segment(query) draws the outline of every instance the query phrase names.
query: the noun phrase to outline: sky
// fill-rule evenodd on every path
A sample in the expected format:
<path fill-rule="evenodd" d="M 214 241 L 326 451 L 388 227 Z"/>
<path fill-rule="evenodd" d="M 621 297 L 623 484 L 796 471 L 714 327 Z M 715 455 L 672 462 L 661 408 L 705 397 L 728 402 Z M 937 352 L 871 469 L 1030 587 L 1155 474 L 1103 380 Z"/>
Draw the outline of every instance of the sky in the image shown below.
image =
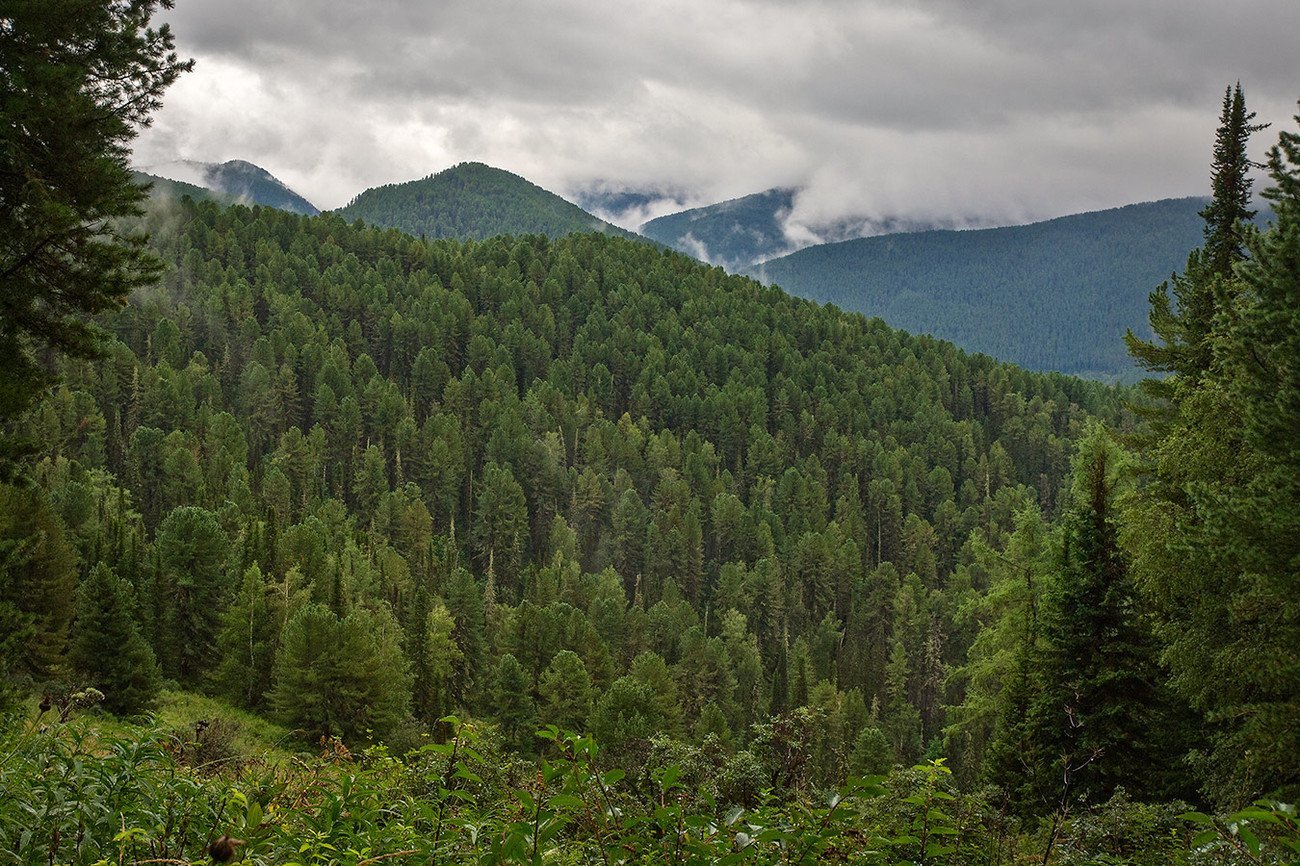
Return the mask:
<path fill-rule="evenodd" d="M 1294 40 L 1300 32 L 1300 2 L 1290 0 L 617 0 L 181 0 L 166 14 L 181 53 L 198 63 L 173 86 L 150 128 L 137 138 L 134 163 L 141 168 L 178 159 L 251 160 L 324 209 L 339 207 L 368 187 L 422 177 L 471 159 L 513 171 L 569 199 L 592 189 L 650 191 L 663 199 L 617 218 L 630 228 L 650 216 L 781 186 L 801 189 L 787 225 L 791 231 L 850 218 L 896 218 L 978 224 L 1019 222 L 1155 199 L 1206 193 L 1214 131 L 1225 86 L 1240 80 L 1258 120 L 1291 126 L 1300 87 Z M 1260 158 L 1276 133 L 1264 132 L 1253 141 Z"/>

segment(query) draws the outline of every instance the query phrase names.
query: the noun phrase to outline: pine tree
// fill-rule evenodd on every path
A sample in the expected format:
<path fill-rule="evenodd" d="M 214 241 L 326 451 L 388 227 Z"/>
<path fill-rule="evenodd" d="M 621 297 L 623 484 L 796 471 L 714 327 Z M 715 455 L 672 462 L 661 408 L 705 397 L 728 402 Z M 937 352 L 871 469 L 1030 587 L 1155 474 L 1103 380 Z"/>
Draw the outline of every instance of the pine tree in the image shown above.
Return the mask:
<path fill-rule="evenodd" d="M 1255 211 L 1251 209 L 1251 163 L 1246 152 L 1250 135 L 1267 127 L 1251 123 L 1256 114 L 1246 111 L 1243 92 L 1239 83 L 1225 93 L 1214 151 L 1211 179 L 1212 200 L 1203 211 L 1205 241 L 1203 247 L 1190 253 L 1184 273 L 1173 276 L 1174 305 L 1164 284 L 1151 293 L 1149 321 L 1158 343 L 1145 342 L 1129 331 L 1125 337 L 1130 352 L 1142 367 L 1155 372 L 1173 373 L 1189 381 L 1197 381 L 1207 373 L 1214 362 L 1212 332 L 1229 293 L 1234 266 L 1246 258 L 1246 239 Z M 1143 387 L 1156 396 L 1167 399 L 1174 396 L 1171 383 L 1150 379 Z"/>
<path fill-rule="evenodd" d="M 61 522 L 51 509 L 45 497 L 34 488 L 0 485 L 0 627 L 0 707 L 6 702 L 5 693 L 54 677 L 66 651 L 69 624 L 75 608 L 76 556 L 66 540 Z"/>
<path fill-rule="evenodd" d="M 131 589 L 102 561 L 94 567 L 79 589 L 79 601 L 70 643 L 69 662 L 75 673 L 104 694 L 104 708 L 118 715 L 133 715 L 149 709 L 157 696 L 159 685 L 159 669 L 154 653 L 143 638 L 132 614 Z"/>
<path fill-rule="evenodd" d="M 475 706 L 483 694 L 486 676 L 487 652 L 486 644 L 487 626 L 485 618 L 483 593 L 470 573 L 459 567 L 451 578 L 446 592 L 447 606 L 455 624 L 453 635 L 458 652 L 456 656 L 451 684 L 451 701 L 454 706 Z"/>
<path fill-rule="evenodd" d="M 455 672 L 461 661 L 461 654 L 453 637 L 455 624 L 450 613 L 440 602 L 431 602 L 422 586 L 412 607 L 411 622 L 407 629 L 407 655 L 411 662 L 412 678 L 412 708 L 417 719 L 428 724 L 434 723 L 455 710 L 452 682 Z"/>
<path fill-rule="evenodd" d="M 154 590 L 163 607 L 162 621 L 157 625 L 155 649 L 162 664 L 164 673 L 186 685 L 196 685 L 216 661 L 215 647 L 227 594 L 226 558 L 229 546 L 224 533 L 214 514 L 198 507 L 188 506 L 174 509 L 160 524 L 155 538 L 161 570 L 161 582 Z"/>
<path fill-rule="evenodd" d="M 1300 670 L 1294 648 L 1300 644 L 1300 613 L 1295 600 L 1300 532 L 1300 462 L 1295 445 L 1300 427 L 1300 390 L 1294 360 L 1300 353 L 1300 319 L 1296 314 L 1300 283 L 1300 136 L 1287 130 L 1270 153 L 1269 170 L 1274 186 L 1263 194 L 1273 203 L 1275 222 L 1267 231 L 1248 236 L 1249 259 L 1236 265 L 1211 339 L 1215 362 L 1211 374 L 1175 391 L 1177 413 L 1142 444 L 1145 482 L 1128 507 L 1123 540 L 1154 616 L 1177 691 L 1205 716 L 1195 733 L 1211 744 L 1200 770 L 1208 796 L 1231 807 L 1300 783 L 1300 743 L 1279 733 L 1300 730 Z"/>
<path fill-rule="evenodd" d="M 1249 173 L 1254 164 L 1248 159 L 1247 146 L 1251 135 L 1267 128 L 1269 124 L 1251 124 L 1256 113 L 1246 111 L 1243 92 L 1239 81 L 1235 87 L 1226 88 L 1215 145 L 1211 177 L 1212 201 L 1200 214 L 1205 221 L 1205 241 L 1203 246 L 1206 262 L 1212 274 L 1222 277 L 1230 276 L 1234 265 L 1247 257 L 1247 228 L 1256 213 L 1251 207 L 1251 190 L 1253 183 Z M 1210 322 L 1203 319 L 1200 326 L 1208 326 Z"/>
<path fill-rule="evenodd" d="M 160 104 L 162 92 L 193 63 L 178 61 L 168 27 L 149 28 L 150 20 L 159 5 L 169 9 L 171 0 L 129 0 L 110 3 L 103 0 L 67 0 L 54 9 L 44 0 L 15 0 L 7 4 L 0 33 L 0 66 L 5 72 L 0 90 L 0 196 L 0 236 L 6 240 L 0 253 L 0 351 L 0 419 L 11 419 L 25 409 L 50 378 L 35 352 L 42 345 L 76 356 L 91 357 L 97 350 L 96 330 L 76 314 L 97 313 L 122 303 L 132 289 L 153 281 L 160 265 L 137 234 L 124 234 L 117 218 L 138 213 L 145 192 L 134 185 L 127 164 L 128 144 Z M 2 452 L 12 457 L 15 448 L 5 439 Z"/>
<path fill-rule="evenodd" d="M 1300 787 L 1300 603 L 1295 589 L 1300 583 L 1300 370 L 1295 359 L 1300 358 L 1300 131 L 1283 131 L 1267 162 L 1272 187 L 1265 192 L 1276 217 L 1270 229 L 1250 240 L 1250 259 L 1238 268 L 1240 293 L 1218 348 L 1227 368 L 1226 384 L 1235 404 L 1241 447 L 1233 456 L 1242 466 L 1230 474 L 1217 472 L 1189 492 L 1204 522 L 1196 525 L 1197 534 L 1179 539 L 1209 553 L 1210 566 L 1231 575 L 1226 597 L 1217 601 L 1222 615 L 1206 635 L 1202 622 L 1211 605 L 1201 599 L 1189 629 L 1183 611 L 1175 611 L 1178 647 L 1198 641 L 1193 659 L 1209 650 L 1213 666 L 1180 672 L 1212 719 L 1220 723 L 1214 756 L 1219 774 L 1228 779 L 1233 801 Z"/>
<path fill-rule="evenodd" d="M 351 739 L 384 738 L 409 718 L 411 682 L 408 663 L 401 651 L 401 631 L 393 615 L 385 608 L 356 607 L 342 619 L 324 605 L 310 603 L 302 606 L 289 620 L 283 632 L 282 647 L 275 660 L 271 701 L 280 720 L 304 731 L 311 737 L 330 735 Z"/>

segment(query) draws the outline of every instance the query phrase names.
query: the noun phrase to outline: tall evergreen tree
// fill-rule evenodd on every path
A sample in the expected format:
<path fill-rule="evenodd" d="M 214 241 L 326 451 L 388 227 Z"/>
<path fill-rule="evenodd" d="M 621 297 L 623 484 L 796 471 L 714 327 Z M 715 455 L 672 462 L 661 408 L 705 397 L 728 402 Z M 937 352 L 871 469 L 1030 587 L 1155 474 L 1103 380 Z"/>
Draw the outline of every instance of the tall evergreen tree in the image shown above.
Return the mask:
<path fill-rule="evenodd" d="M 1214 362 L 1211 334 L 1229 293 L 1234 266 L 1247 257 L 1246 239 L 1255 210 L 1251 209 L 1252 166 L 1246 150 L 1250 136 L 1268 126 L 1251 123 L 1256 114 L 1247 111 L 1240 82 L 1225 93 L 1214 149 L 1211 177 L 1212 200 L 1203 211 L 1205 244 L 1190 254 L 1183 274 L 1173 276 L 1173 303 L 1164 284 L 1150 294 L 1151 310 L 1148 318 L 1158 343 L 1145 342 L 1129 331 L 1125 338 L 1132 356 L 1147 370 L 1173 374 L 1194 382 L 1206 374 Z M 1145 387 L 1157 396 L 1168 399 L 1174 396 L 1171 383 L 1150 379 Z"/>
<path fill-rule="evenodd" d="M 1294 361 L 1300 352 L 1300 320 L 1296 313 L 1300 284 L 1300 137 L 1288 130 L 1270 153 L 1269 170 L 1274 186 L 1264 194 L 1273 203 L 1275 222 L 1267 231 L 1248 237 L 1249 259 L 1237 265 L 1211 341 L 1215 364 L 1211 374 L 1196 382 L 1174 382 L 1177 413 L 1142 446 L 1145 482 L 1127 510 L 1124 542 L 1155 619 L 1177 690 L 1206 716 L 1200 734 L 1211 743 L 1201 770 L 1206 794 L 1229 807 L 1300 784 L 1300 746 L 1290 733 L 1300 728 L 1300 614 L 1294 590 L 1300 558 L 1300 465 L 1295 444 L 1300 427 L 1300 388 Z"/>
<path fill-rule="evenodd" d="M 67 646 L 68 628 L 75 608 L 76 558 L 66 539 L 63 526 L 44 495 L 34 488 L 0 485 L 0 627 L 0 709 L 5 705 L 5 693 L 15 698 L 17 690 L 55 676 Z"/>
<path fill-rule="evenodd" d="M 188 506 L 174 509 L 160 524 L 155 540 L 161 567 L 160 584 L 154 588 L 163 606 L 162 620 L 156 629 L 157 651 L 165 674 L 187 685 L 196 685 L 215 663 L 215 647 L 227 598 L 226 558 L 229 547 L 226 537 L 214 514 L 202 508 Z"/>
<path fill-rule="evenodd" d="M 1204 256 L 1211 273 L 1221 277 L 1230 277 L 1233 266 L 1247 257 L 1248 225 L 1257 212 L 1251 208 L 1252 180 L 1249 173 L 1253 165 L 1248 156 L 1247 147 L 1251 135 L 1267 128 L 1269 124 L 1251 124 L 1256 114 L 1246 110 L 1242 88 L 1240 82 L 1226 89 L 1214 148 L 1211 178 L 1212 200 L 1200 214 L 1205 221 Z"/>
<path fill-rule="evenodd" d="M 577 654 L 569 650 L 563 650 L 554 657 L 542 676 L 539 688 L 541 703 L 539 707 L 540 717 L 545 724 L 552 724 L 566 730 L 585 731 L 592 704 L 592 684 L 586 666 Z"/>
<path fill-rule="evenodd" d="M 505 740 L 512 748 L 530 753 L 535 749 L 536 741 L 535 734 L 538 722 L 536 704 L 531 692 L 527 673 L 512 654 L 504 654 L 496 667 L 492 691 L 492 709 Z"/>
<path fill-rule="evenodd" d="M 130 290 L 154 280 L 159 264 L 139 235 L 124 233 L 118 218 L 137 213 L 145 193 L 133 184 L 127 164 L 128 144 L 160 104 L 162 93 L 191 63 L 178 60 L 168 26 L 152 29 L 149 21 L 158 7 L 170 8 L 171 0 L 59 0 L 16 0 L 6 5 L 0 41 L 0 113 L 6 120 L 0 127 L 0 249 L 0 341 L 0 419 L 11 419 L 25 408 L 50 378 L 35 354 L 42 346 L 85 358 L 97 350 L 96 331 L 77 315 L 100 312 L 122 303 Z M 6 439 L 4 454 L 15 451 Z"/>
<path fill-rule="evenodd" d="M 1062 529 L 1061 570 L 1050 586 L 1042 616 L 1043 647 L 1039 663 L 1039 690 L 1029 707 L 1027 720 L 1031 774 L 1037 774 L 1039 794 L 1047 804 L 1057 805 L 1063 796 L 1079 796 L 1097 802 L 1107 799 L 1121 786 L 1140 797 L 1158 789 L 1168 757 L 1160 753 L 1159 721 L 1167 701 L 1160 688 L 1161 676 L 1156 662 L 1158 649 L 1139 606 L 1136 587 L 1118 542 L 1117 483 L 1123 472 L 1121 453 L 1104 429 L 1097 426 L 1080 444 L 1075 461 L 1073 499 Z"/>
<path fill-rule="evenodd" d="M 275 662 L 271 702 L 282 721 L 305 731 L 309 736 L 334 735 L 347 739 L 384 738 L 409 717 L 411 683 L 408 663 L 401 651 L 401 631 L 393 615 L 385 608 L 356 607 L 342 619 L 326 606 L 312 603 L 299 608 L 285 627 L 282 647 Z"/>
<path fill-rule="evenodd" d="M 69 649 L 69 662 L 74 673 L 105 694 L 103 707 L 116 715 L 131 715 L 149 709 L 157 695 L 159 684 L 159 669 L 154 653 L 142 636 L 133 615 L 130 587 L 102 562 L 94 567 L 79 589 L 79 601 Z"/>
<path fill-rule="evenodd" d="M 268 586 L 258 565 L 254 563 L 245 570 L 238 594 L 224 612 L 216 645 L 218 661 L 212 677 L 213 685 L 218 692 L 241 706 L 259 710 L 265 706 L 265 696 L 270 687 L 273 662 L 279 642 L 280 625 L 285 614 L 283 601 Z"/>

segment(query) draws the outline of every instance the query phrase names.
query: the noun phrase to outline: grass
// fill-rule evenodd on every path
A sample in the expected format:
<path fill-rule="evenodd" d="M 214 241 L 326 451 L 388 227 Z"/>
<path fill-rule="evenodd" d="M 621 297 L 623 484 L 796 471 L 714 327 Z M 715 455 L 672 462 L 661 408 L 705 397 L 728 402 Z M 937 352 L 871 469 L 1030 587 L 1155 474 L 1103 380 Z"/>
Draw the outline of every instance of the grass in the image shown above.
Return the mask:
<path fill-rule="evenodd" d="M 232 751 L 242 757 L 258 757 L 273 763 L 278 763 L 304 751 L 301 741 L 295 738 L 293 732 L 262 717 L 234 707 L 218 699 L 184 691 L 164 691 L 160 695 L 155 714 L 156 721 L 164 730 L 177 732 L 183 736 L 193 736 L 200 727 L 210 730 L 221 726 L 229 733 L 229 744 Z"/>

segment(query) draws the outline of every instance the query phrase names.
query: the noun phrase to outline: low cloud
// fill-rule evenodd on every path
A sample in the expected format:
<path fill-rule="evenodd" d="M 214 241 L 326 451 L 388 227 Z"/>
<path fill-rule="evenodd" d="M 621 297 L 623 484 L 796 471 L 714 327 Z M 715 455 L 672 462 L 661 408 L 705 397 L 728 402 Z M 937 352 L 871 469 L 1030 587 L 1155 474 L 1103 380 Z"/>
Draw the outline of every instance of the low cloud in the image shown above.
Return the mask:
<path fill-rule="evenodd" d="M 1294 34 L 1300 31 L 1300 5 L 1291 0 L 1244 0 L 1240 3 L 1086 0 L 1065 5 L 1015 0 L 834 0 L 793 4 L 764 0 L 654 0 L 612 8 L 594 0 L 519 5 L 505 0 L 351 3 L 334 0 L 181 0 L 169 16 L 182 52 L 199 60 L 197 68 L 174 86 L 154 125 L 138 139 L 136 163 L 242 158 L 260 164 L 321 207 L 339 207 L 368 186 L 417 178 L 471 158 L 509 169 L 570 198 L 592 188 L 673 191 L 617 215 L 620 222 L 780 186 L 802 188 L 787 224 L 795 235 L 848 219 L 1013 221 L 1205 191 L 1216 114 L 1224 86 L 1240 79 L 1260 119 L 1289 124 L 1300 88 L 1294 73 Z"/>

